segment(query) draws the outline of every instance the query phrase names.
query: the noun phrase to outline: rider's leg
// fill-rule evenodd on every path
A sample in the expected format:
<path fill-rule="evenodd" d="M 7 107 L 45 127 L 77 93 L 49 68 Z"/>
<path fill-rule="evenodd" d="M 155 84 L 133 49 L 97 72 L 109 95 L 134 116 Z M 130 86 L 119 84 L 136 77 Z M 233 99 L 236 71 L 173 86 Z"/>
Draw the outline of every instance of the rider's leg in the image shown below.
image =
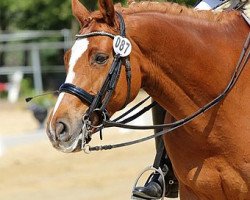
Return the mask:
<path fill-rule="evenodd" d="M 165 196 L 168 197 L 173 198 L 178 197 L 178 182 L 174 174 L 171 162 L 169 158 L 166 153 L 163 142 L 162 137 L 158 137 L 155 139 L 156 147 L 156 155 L 154 163 L 154 167 L 159 168 L 159 166 L 162 170 L 165 176 L 166 192 Z M 144 187 L 136 187 L 133 192 L 134 195 L 145 199 L 157 199 L 161 197 L 162 196 L 163 188 L 163 184 L 162 177 L 157 173 L 153 173 L 149 178 Z M 153 123 L 156 124 L 160 124 L 164 123 L 164 117 L 165 119 L 166 112 L 161 106 L 157 104 L 158 105 L 154 107 L 152 111 L 153 117 Z M 163 129 L 156 129 L 155 132 L 156 133 L 162 130 Z"/>

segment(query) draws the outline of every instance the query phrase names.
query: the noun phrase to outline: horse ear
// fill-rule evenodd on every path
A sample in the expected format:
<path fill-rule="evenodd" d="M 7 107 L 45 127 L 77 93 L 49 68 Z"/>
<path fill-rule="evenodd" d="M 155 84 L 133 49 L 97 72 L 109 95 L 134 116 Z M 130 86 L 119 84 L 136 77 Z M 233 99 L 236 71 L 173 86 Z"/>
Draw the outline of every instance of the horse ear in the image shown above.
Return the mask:
<path fill-rule="evenodd" d="M 111 26 L 113 26 L 115 21 L 115 14 L 113 2 L 112 0 L 100 0 L 98 1 L 99 7 L 99 9 L 102 14 L 105 21 L 105 22 Z"/>
<path fill-rule="evenodd" d="M 71 1 L 72 3 L 72 11 L 73 15 L 74 15 L 81 25 L 82 26 L 84 26 L 84 22 L 85 23 L 87 18 L 90 16 L 90 12 L 78 1 L 80 0 L 73 0 Z"/>
<path fill-rule="evenodd" d="M 136 0 L 127 0 L 128 5 L 129 5 L 136 2 L 134 1 Z"/>

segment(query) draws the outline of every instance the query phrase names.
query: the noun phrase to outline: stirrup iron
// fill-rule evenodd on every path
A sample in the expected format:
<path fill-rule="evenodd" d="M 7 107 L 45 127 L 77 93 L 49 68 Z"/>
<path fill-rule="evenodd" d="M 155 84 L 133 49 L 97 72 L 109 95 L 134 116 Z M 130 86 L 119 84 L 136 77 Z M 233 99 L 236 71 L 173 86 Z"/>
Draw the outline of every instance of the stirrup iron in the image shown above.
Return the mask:
<path fill-rule="evenodd" d="M 133 195 L 133 192 L 134 190 L 137 186 L 139 180 L 144 173 L 148 171 L 152 170 L 159 173 L 162 178 L 163 182 L 163 190 L 161 199 L 158 200 L 164 200 L 165 196 L 166 188 L 164 175 L 162 169 L 159 167 L 158 169 L 152 166 L 148 166 L 150 167 L 147 167 L 141 172 L 137 178 L 133 187 L 132 190 L 131 200 L 141 200 L 145 199 L 141 197 L 137 197 Z"/>

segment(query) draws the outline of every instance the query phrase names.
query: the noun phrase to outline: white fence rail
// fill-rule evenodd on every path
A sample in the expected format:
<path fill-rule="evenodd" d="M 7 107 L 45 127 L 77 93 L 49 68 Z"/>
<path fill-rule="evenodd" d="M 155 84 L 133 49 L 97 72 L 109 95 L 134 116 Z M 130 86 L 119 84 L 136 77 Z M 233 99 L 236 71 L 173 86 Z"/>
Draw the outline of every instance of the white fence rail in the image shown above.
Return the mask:
<path fill-rule="evenodd" d="M 42 72 L 50 72 L 55 73 L 62 72 L 63 67 L 59 65 L 57 66 L 51 66 L 49 70 L 47 65 L 45 70 L 43 65 L 41 67 L 41 62 L 40 51 L 48 49 L 55 49 L 59 50 L 62 49 L 67 50 L 72 44 L 71 39 L 71 35 L 70 31 L 65 29 L 60 31 L 30 31 L 8 34 L 0 34 L 0 52 L 7 52 L 11 54 L 15 54 L 17 52 L 21 52 L 28 51 L 30 54 L 31 62 L 31 66 L 0 66 L 0 83 L 2 75 L 9 75 L 9 82 L 11 78 L 17 71 L 23 74 L 33 74 L 34 86 L 36 93 L 42 93 L 43 91 Z M 64 41 L 54 42 L 37 42 L 21 43 L 29 40 L 33 40 L 43 38 L 52 38 L 50 37 L 56 38 L 54 37 L 62 38 Z M 17 42 L 19 43 L 12 43 Z"/>

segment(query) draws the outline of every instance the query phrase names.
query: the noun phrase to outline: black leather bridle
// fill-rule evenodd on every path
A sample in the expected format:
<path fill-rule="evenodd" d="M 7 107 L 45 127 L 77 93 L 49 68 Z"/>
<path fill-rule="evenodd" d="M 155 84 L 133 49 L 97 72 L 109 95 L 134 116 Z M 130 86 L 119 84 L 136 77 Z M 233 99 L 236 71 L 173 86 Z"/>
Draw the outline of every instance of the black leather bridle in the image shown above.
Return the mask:
<path fill-rule="evenodd" d="M 107 150 L 115 148 L 118 148 L 135 144 L 154 138 L 161 136 L 183 126 L 196 118 L 222 101 L 235 85 L 250 57 L 250 32 L 247 37 L 237 64 L 233 73 L 231 79 L 226 87 L 218 96 L 198 110 L 190 115 L 184 118 L 169 124 L 164 124 L 144 126 L 130 125 L 127 124 L 140 116 L 156 105 L 155 101 L 135 114 L 129 117 L 125 118 L 127 116 L 146 101 L 149 97 L 143 100 L 114 120 L 110 120 L 106 108 L 114 90 L 120 74 L 123 61 L 125 63 L 125 67 L 127 83 L 127 96 L 123 106 L 124 107 L 129 103 L 131 86 L 131 69 L 129 60 L 129 56 L 122 56 L 118 53 L 115 53 L 113 61 L 108 74 L 99 92 L 95 95 L 93 95 L 81 88 L 69 83 L 65 83 L 60 86 L 59 90 L 34 96 L 24 99 L 28 102 L 35 98 L 52 93 L 56 93 L 65 92 L 73 95 L 79 98 L 83 102 L 88 104 L 89 108 L 83 118 L 83 126 L 82 131 L 78 138 L 82 139 L 82 148 L 87 154 L 91 151 Z M 90 141 L 91 135 L 92 134 L 91 129 L 96 128 L 100 131 L 100 135 L 102 139 L 101 129 L 107 127 L 117 127 L 131 129 L 142 130 L 164 128 L 165 129 L 153 135 L 127 142 L 117 144 L 91 147 L 85 144 Z M 102 31 L 97 31 L 79 35 L 75 35 L 77 39 L 82 38 L 86 38 L 94 36 L 106 36 L 114 39 L 116 35 Z M 103 119 L 97 127 L 90 123 L 90 117 L 95 111 L 99 112 L 103 115 Z M 118 13 L 116 13 L 119 19 L 120 25 L 120 36 L 125 38 L 126 35 L 125 30 L 125 24 L 122 15 Z M 246 16 L 242 14 L 243 17 L 246 21 L 250 25 Z M 81 134 L 83 138 L 79 138 Z"/>
<path fill-rule="evenodd" d="M 125 65 L 126 76 L 127 82 L 127 95 L 126 99 L 122 108 L 124 108 L 128 103 L 130 98 L 131 82 L 131 69 L 129 60 L 129 56 L 123 57 L 119 54 L 115 53 L 113 61 L 106 78 L 99 92 L 95 95 L 91 94 L 85 90 L 74 85 L 69 83 L 63 83 L 59 89 L 59 93 L 64 92 L 74 95 L 84 102 L 88 104 L 89 108 L 85 115 L 85 118 L 89 118 L 96 111 L 104 115 L 105 120 L 109 118 L 108 110 L 106 110 L 107 104 L 108 104 L 116 86 L 118 79 L 120 75 L 123 61 Z M 77 39 L 87 38 L 95 36 L 105 36 L 114 39 L 116 35 L 102 31 L 94 31 L 96 32 L 85 33 L 87 34 L 76 35 Z M 117 15 L 119 19 L 120 25 L 120 36 L 124 37 L 126 36 L 124 19 L 123 19 L 122 15 L 117 12 Z"/>
<path fill-rule="evenodd" d="M 231 90 L 236 83 L 241 73 L 249 59 L 250 55 L 249 47 L 250 41 L 250 33 L 249 33 L 245 42 L 243 49 L 236 67 L 231 79 L 228 84 L 226 88 L 214 99 L 192 114 L 190 116 L 169 124 L 165 124 L 146 126 L 140 126 L 128 125 L 126 124 L 152 108 L 156 103 L 154 102 L 133 116 L 126 119 L 122 121 L 118 121 L 126 116 L 133 110 L 141 104 L 141 102 L 124 114 L 119 117 L 113 121 L 109 120 L 108 111 L 107 113 L 106 107 L 111 97 L 114 90 L 120 74 L 123 60 L 124 58 L 125 63 L 127 82 L 127 97 L 123 107 L 125 107 L 129 101 L 130 97 L 131 79 L 131 70 L 130 66 L 129 57 L 122 57 L 118 54 L 115 54 L 113 61 L 108 74 L 99 92 L 95 96 L 82 89 L 72 84 L 66 83 L 62 84 L 58 92 L 65 92 L 74 95 L 84 102 L 90 105 L 88 110 L 85 116 L 88 120 L 84 119 L 84 124 L 85 128 L 87 127 L 85 122 L 90 123 L 89 117 L 96 111 L 100 112 L 104 115 L 103 120 L 98 128 L 100 130 L 105 127 L 116 127 L 141 130 L 162 128 L 166 128 L 166 130 L 161 131 L 156 134 L 139 139 L 128 142 L 117 144 L 91 147 L 84 144 L 88 143 L 85 138 L 90 136 L 83 133 L 82 149 L 86 152 L 102 150 L 105 150 L 127 146 L 145 141 L 162 135 L 172 131 L 188 123 L 196 118 L 222 101 L 225 97 Z M 115 35 L 105 32 L 99 31 L 101 32 L 92 32 L 85 34 L 81 35 L 77 35 L 77 38 L 85 38 L 95 36 L 106 36 L 110 37 L 114 40 Z M 120 34 L 122 37 L 126 37 L 125 30 L 125 24 L 121 14 L 117 13 L 120 23 Z M 90 124 L 86 124 L 93 128 L 94 126 Z M 144 102 L 145 100 L 141 101 Z"/>
<path fill-rule="evenodd" d="M 137 113 L 133 116 L 127 118 L 126 120 L 118 121 L 123 118 L 133 111 L 136 108 L 147 99 L 147 98 L 142 101 L 133 107 L 127 112 L 123 114 L 119 117 L 112 121 L 108 120 L 104 120 L 104 127 L 117 127 L 129 129 L 140 130 L 156 129 L 161 128 L 163 130 L 155 134 L 138 139 L 127 142 L 120 143 L 111 145 L 96 146 L 90 147 L 88 144 L 84 149 L 85 153 L 89 153 L 92 151 L 108 150 L 121 147 L 128 146 L 143 142 L 154 138 L 159 137 L 176 129 L 185 125 L 193 120 L 222 101 L 226 96 L 232 89 L 236 83 L 240 76 L 250 57 L 250 48 L 249 50 L 250 42 L 250 33 L 249 33 L 244 44 L 242 51 L 235 69 L 229 82 L 225 89 L 215 98 L 211 101 L 190 115 L 184 118 L 179 120 L 172 123 L 166 124 L 153 125 L 145 126 L 131 125 L 125 124 L 131 121 L 138 117 L 147 111 L 154 106 L 155 102 L 154 102 Z"/>

